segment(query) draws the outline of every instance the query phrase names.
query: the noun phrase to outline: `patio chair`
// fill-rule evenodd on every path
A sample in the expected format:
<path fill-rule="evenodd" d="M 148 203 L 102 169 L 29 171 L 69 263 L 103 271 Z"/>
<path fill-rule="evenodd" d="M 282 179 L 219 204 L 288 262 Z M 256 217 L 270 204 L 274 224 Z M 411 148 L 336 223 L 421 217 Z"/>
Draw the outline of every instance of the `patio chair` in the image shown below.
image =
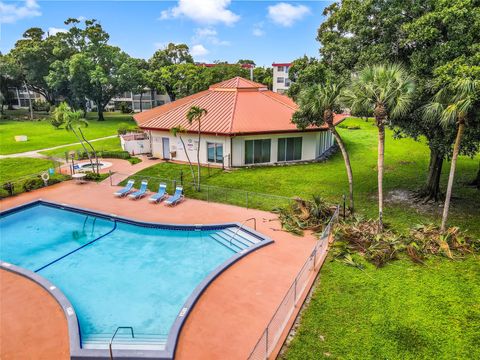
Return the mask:
<path fill-rule="evenodd" d="M 168 206 L 172 206 L 176 205 L 182 201 L 184 200 L 183 189 L 183 187 L 179 186 L 177 186 L 174 194 L 167 199 L 166 199 L 164 203 Z"/>
<path fill-rule="evenodd" d="M 123 197 L 130 193 L 131 192 L 135 181 L 133 180 L 129 180 L 124 188 L 115 192 L 114 195 L 114 196 L 119 197 Z"/>
<path fill-rule="evenodd" d="M 158 192 L 150 197 L 149 200 L 149 202 L 154 203 L 158 203 L 162 201 L 168 194 L 166 191 L 166 187 L 168 186 L 164 183 L 160 183 Z"/>
<path fill-rule="evenodd" d="M 146 195 L 147 189 L 148 181 L 144 180 L 141 182 L 141 186 L 139 190 L 128 195 L 129 198 L 135 200 L 139 199 Z"/>

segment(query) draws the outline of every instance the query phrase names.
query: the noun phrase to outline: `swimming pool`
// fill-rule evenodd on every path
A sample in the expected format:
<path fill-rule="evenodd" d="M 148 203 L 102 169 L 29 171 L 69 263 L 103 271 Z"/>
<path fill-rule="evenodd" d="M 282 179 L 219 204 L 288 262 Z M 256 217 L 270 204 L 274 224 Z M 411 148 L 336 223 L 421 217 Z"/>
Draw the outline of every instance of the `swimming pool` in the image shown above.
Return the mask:
<path fill-rule="evenodd" d="M 57 298 L 68 316 L 76 315 L 78 323 L 78 337 L 71 339 L 72 357 L 108 358 L 108 344 L 118 327 L 129 327 L 120 331 L 114 342 L 115 357 L 141 358 L 146 357 L 173 358 L 178 334 L 185 319 L 201 293 L 223 270 L 248 253 L 273 241 L 245 227 L 239 230 L 239 224 L 195 225 L 172 225 L 135 222 L 131 220 L 40 201 L 2 213 L 0 217 L 1 242 L 0 253 L 4 268 L 17 268 L 30 270 L 24 273 L 50 290 L 60 289 L 66 299 L 66 303 Z M 132 339 L 130 330 L 135 333 Z"/>

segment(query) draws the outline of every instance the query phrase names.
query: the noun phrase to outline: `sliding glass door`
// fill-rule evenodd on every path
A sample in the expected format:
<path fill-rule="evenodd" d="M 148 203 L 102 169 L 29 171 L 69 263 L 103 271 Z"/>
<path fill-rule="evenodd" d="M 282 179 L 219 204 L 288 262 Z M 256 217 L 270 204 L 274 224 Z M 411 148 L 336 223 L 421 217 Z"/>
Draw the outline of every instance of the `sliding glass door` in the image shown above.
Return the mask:
<path fill-rule="evenodd" d="M 277 161 L 282 162 L 288 161 L 301 160 L 302 154 L 302 137 L 294 137 L 290 138 L 278 138 L 278 150 Z"/>
<path fill-rule="evenodd" d="M 270 162 L 271 158 L 271 139 L 261 139 L 257 140 L 245 140 L 245 164 L 253 164 L 266 163 Z"/>

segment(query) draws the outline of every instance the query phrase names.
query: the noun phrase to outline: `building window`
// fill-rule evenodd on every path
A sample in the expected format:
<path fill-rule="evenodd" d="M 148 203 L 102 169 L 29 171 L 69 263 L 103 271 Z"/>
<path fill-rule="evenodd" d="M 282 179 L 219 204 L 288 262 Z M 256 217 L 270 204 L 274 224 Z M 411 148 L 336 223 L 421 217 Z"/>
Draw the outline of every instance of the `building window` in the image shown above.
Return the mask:
<path fill-rule="evenodd" d="M 278 155 L 277 160 L 280 162 L 299 160 L 301 160 L 302 154 L 302 137 L 294 137 L 290 138 L 278 138 Z"/>
<path fill-rule="evenodd" d="M 249 164 L 266 163 L 270 162 L 271 154 L 271 139 L 261 139 L 257 140 L 245 140 L 245 164 Z"/>
<path fill-rule="evenodd" d="M 290 81 L 287 77 L 285 80 L 285 86 L 288 87 L 289 87 L 291 82 Z"/>
<path fill-rule="evenodd" d="M 289 66 L 286 66 L 285 68 L 285 72 L 288 73 L 289 69 Z"/>
<path fill-rule="evenodd" d="M 284 67 L 282 66 L 278 66 L 277 69 L 277 71 L 282 72 L 284 71 Z"/>
<path fill-rule="evenodd" d="M 207 158 L 208 162 L 218 163 L 222 163 L 223 161 L 223 144 L 217 143 L 208 143 L 207 141 Z"/>
<path fill-rule="evenodd" d="M 284 77 L 278 77 L 277 79 L 277 83 L 282 83 L 283 85 L 284 81 Z"/>

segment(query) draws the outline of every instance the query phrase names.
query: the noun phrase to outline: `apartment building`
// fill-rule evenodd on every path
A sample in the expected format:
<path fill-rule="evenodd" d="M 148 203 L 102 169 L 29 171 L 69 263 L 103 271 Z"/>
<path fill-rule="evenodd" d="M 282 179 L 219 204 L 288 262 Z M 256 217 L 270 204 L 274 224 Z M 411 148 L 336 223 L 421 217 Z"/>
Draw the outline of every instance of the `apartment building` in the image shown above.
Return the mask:
<path fill-rule="evenodd" d="M 21 87 L 19 88 L 13 87 L 8 89 L 10 93 L 14 94 L 11 104 L 14 109 L 23 108 L 29 108 L 29 96 L 26 87 Z M 44 96 L 36 92 L 30 91 L 30 95 L 31 101 L 45 101 Z"/>
<path fill-rule="evenodd" d="M 122 103 L 126 103 L 133 112 L 138 112 L 148 110 L 160 105 L 170 102 L 169 95 L 157 93 L 155 90 L 145 89 L 143 94 L 135 94 L 131 92 L 124 92 L 120 94 L 113 98 L 105 108 L 109 111 L 119 110 Z"/>
<path fill-rule="evenodd" d="M 291 63 L 272 63 L 273 71 L 273 91 L 278 93 L 283 94 L 287 91 L 290 85 L 290 81 L 288 77 L 288 73 Z"/>

